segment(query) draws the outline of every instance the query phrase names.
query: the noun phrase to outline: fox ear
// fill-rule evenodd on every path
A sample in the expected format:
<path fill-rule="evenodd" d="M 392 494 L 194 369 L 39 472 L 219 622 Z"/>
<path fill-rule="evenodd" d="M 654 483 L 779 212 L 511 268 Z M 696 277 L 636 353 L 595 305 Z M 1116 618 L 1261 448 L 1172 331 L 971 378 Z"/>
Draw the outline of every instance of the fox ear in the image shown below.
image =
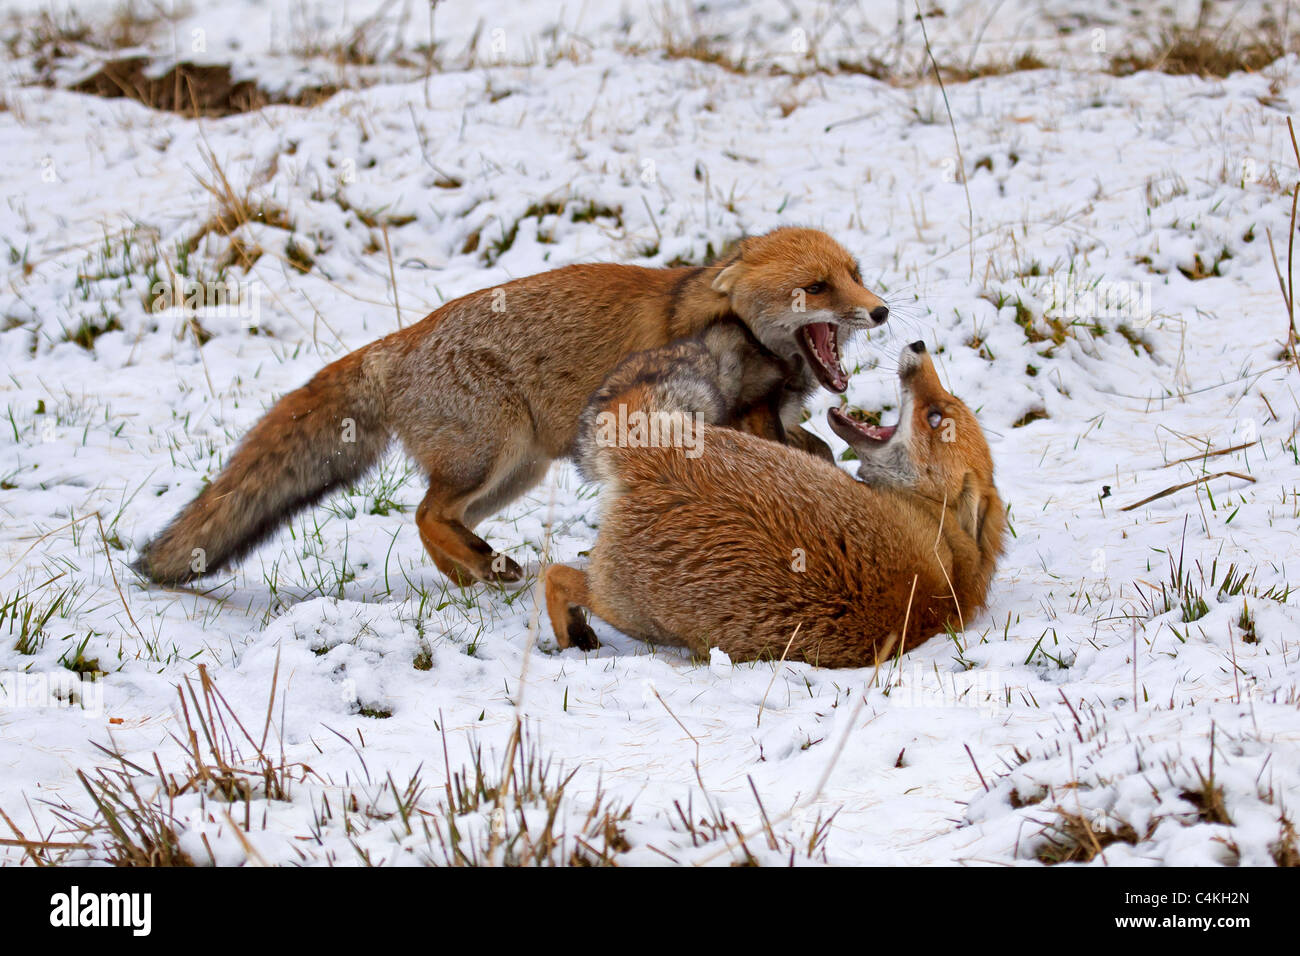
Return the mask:
<path fill-rule="evenodd" d="M 727 266 L 720 271 L 712 283 L 712 290 L 724 294 L 729 294 L 735 283 L 744 272 L 744 263 L 737 261 Z"/>

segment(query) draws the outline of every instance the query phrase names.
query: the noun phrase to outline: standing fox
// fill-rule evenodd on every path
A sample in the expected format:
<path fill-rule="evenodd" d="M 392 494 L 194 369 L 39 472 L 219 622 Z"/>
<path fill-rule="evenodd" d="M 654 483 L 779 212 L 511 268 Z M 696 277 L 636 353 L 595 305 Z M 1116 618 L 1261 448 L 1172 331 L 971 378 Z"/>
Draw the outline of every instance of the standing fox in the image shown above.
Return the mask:
<path fill-rule="evenodd" d="M 904 348 L 898 365 L 903 398 L 897 426 L 867 426 L 832 408 L 828 423 L 860 458 L 858 482 L 836 466 L 741 432 L 715 427 L 718 405 L 707 396 L 727 393 L 726 383 L 701 374 L 715 358 L 701 341 L 689 360 L 665 350 L 657 377 L 649 374 L 649 358 L 637 357 L 643 374 L 625 388 L 597 393 L 583 423 L 619 421 L 636 412 L 681 420 L 677 426 L 697 455 L 663 444 L 652 446 L 588 428 L 579 435 L 579 459 L 604 480 L 601 526 L 586 573 L 562 564 L 548 567 L 545 580 L 548 611 L 559 646 L 596 647 L 596 637 L 580 609 L 585 607 L 626 634 L 652 642 L 684 645 L 700 656 L 717 646 L 735 661 L 784 656 L 827 667 L 867 666 L 892 647 L 910 648 L 949 626 L 960 628 L 983 606 L 1003 537 L 1004 516 L 987 444 L 971 410 L 942 387 L 922 341 Z"/>
<path fill-rule="evenodd" d="M 553 458 L 572 454 L 583 404 L 612 368 L 630 352 L 655 348 L 721 321 L 743 329 L 758 355 L 782 372 L 770 389 L 737 413 L 749 428 L 828 458 L 824 443 L 797 426 L 804 400 L 818 384 L 840 392 L 848 385 L 838 356 L 852 333 L 885 322 L 889 308 L 863 285 L 858 264 L 839 244 L 819 230 L 784 228 L 742 241 L 736 250 L 714 266 L 656 269 L 614 264 L 573 265 L 451 300 L 418 323 L 346 355 L 276 403 L 245 437 L 222 472 L 142 552 L 135 567 L 159 583 L 184 583 L 217 571 L 249 552 L 294 514 L 365 475 L 396 437 L 428 477 L 429 486 L 415 516 L 422 543 L 439 569 L 458 583 L 519 580 L 522 569 L 471 531 L 476 524 L 522 494 L 541 479 Z"/>

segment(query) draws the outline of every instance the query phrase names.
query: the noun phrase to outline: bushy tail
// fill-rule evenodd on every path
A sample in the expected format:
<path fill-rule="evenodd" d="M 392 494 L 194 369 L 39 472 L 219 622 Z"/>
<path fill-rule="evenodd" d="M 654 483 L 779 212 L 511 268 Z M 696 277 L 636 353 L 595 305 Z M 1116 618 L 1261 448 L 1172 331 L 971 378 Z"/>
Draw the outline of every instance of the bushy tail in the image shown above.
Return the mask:
<path fill-rule="evenodd" d="M 365 373 L 363 348 L 326 367 L 307 384 L 283 397 L 246 435 L 220 475 L 171 522 L 163 532 L 146 546 L 133 567 L 155 581 L 164 584 L 181 584 L 215 573 L 248 553 L 297 512 L 319 501 L 328 492 L 359 479 L 377 460 L 389 444 L 390 430 L 384 418 L 382 388 Z"/>
<path fill-rule="evenodd" d="M 698 337 L 676 341 L 657 349 L 634 353 L 621 362 L 591 396 L 581 416 L 574 458 L 582 475 L 589 481 L 607 481 L 613 473 L 613 457 L 631 448 L 667 444 L 678 440 L 692 441 L 700 424 L 722 424 L 728 420 L 729 408 L 718 356 Z"/>

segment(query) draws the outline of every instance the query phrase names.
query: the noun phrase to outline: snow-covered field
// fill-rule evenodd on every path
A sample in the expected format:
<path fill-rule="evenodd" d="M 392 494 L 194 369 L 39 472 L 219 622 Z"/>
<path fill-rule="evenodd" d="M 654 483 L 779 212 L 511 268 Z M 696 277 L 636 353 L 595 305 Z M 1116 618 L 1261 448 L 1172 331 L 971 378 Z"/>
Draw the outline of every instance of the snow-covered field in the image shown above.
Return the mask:
<path fill-rule="evenodd" d="M 956 4 L 925 22 L 941 62 L 983 65 L 1029 49 L 1052 67 L 947 83 L 953 126 L 934 82 L 886 82 L 846 69 L 806 70 L 855 50 L 893 64 L 927 62 L 917 20 L 895 2 L 726 4 L 690 15 L 683 4 L 630 4 L 614 12 L 498 2 L 439 4 L 433 30 L 445 58 L 429 67 L 427 9 L 371 2 L 349 12 L 410 47 L 356 67 L 301 52 L 342 34 L 327 9 L 287 0 L 182 10 L 136 39 L 163 71 L 178 58 L 228 64 L 271 89 L 328 81 L 348 88 L 320 104 L 197 119 L 64 89 L 110 54 L 88 42 L 34 53 L 27 31 L 45 2 L 12 17 L 0 115 L 0 401 L 0 838 L 0 862 L 103 860 L 117 843 L 94 801 L 139 800 L 195 863 L 407 864 L 534 858 L 642 863 L 909 863 L 1274 864 L 1300 855 L 1290 824 L 1300 805 L 1300 600 L 1289 584 L 1300 559 L 1300 368 L 1285 354 L 1287 318 L 1268 239 L 1286 270 L 1291 191 L 1300 175 L 1285 121 L 1300 93 L 1300 60 L 1221 78 L 1103 72 L 1104 54 L 1135 40 L 1133 3 L 1102 13 L 1081 1 Z M 543 560 L 578 560 L 597 535 L 596 491 L 561 462 L 531 494 L 477 529 L 530 570 L 519 591 L 450 588 L 424 555 L 412 521 L 422 484 L 398 453 L 201 591 L 147 586 L 126 564 L 205 483 L 268 404 L 335 358 L 461 294 L 574 261 L 696 262 L 734 238 L 792 222 L 826 229 L 861 258 L 867 283 L 892 304 L 892 321 L 854 345 L 849 401 L 893 420 L 896 350 L 920 337 L 987 430 L 1013 531 L 985 613 L 874 672 L 708 660 L 645 646 L 597 622 L 599 652 L 557 651 L 533 583 Z M 232 299 L 186 312 L 153 284 L 188 293 L 228 281 Z M 703 33 L 747 69 L 664 51 Z M 823 418 L 835 396 L 817 394 L 810 426 L 840 451 Z M 496 791 L 509 752 L 516 770 L 502 801 Z"/>

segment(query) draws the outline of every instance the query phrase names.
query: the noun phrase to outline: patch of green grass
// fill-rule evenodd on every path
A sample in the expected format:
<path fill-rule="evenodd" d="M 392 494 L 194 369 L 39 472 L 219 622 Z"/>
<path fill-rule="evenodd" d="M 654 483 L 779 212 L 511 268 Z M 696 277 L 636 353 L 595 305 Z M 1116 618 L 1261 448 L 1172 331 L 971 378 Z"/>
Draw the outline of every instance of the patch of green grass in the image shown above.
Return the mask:
<path fill-rule="evenodd" d="M 1202 594 L 1195 591 L 1189 586 L 1185 591 L 1181 592 L 1181 598 L 1179 606 L 1182 622 L 1189 623 L 1198 620 L 1209 613 L 1209 607 Z"/>
<path fill-rule="evenodd" d="M 1040 328 L 1031 310 L 1017 297 L 1014 303 L 1016 324 L 1020 326 L 1024 332 L 1027 341 L 1035 344 L 1049 340 L 1055 347 L 1063 344 L 1070 335 L 1068 326 L 1059 319 L 1052 317 L 1044 316 L 1042 322 L 1046 327 L 1046 331 Z"/>
<path fill-rule="evenodd" d="M 1256 571 L 1241 568 L 1235 563 L 1228 564 L 1221 579 L 1216 557 L 1211 563 L 1208 577 L 1202 564 L 1198 560 L 1192 568 L 1185 565 L 1182 546 L 1176 560 L 1171 552 L 1168 553 L 1168 579 L 1159 583 L 1157 592 L 1154 587 L 1147 587 L 1143 601 L 1150 616 L 1155 617 L 1177 609 L 1181 622 L 1190 623 L 1200 619 L 1210 612 L 1210 605 L 1207 596 L 1212 594 L 1216 603 L 1238 596 L 1246 595 L 1284 603 L 1289 595 L 1289 587 L 1280 591 L 1274 586 L 1262 591 L 1250 583 Z M 1253 622 L 1245 608 L 1239 626 L 1253 634 Z"/>
<path fill-rule="evenodd" d="M 395 461 L 390 468 L 382 464 L 375 474 L 374 483 L 367 493 L 371 500 L 371 504 L 368 510 L 369 515 L 386 516 L 395 513 L 402 513 L 407 509 L 394 497 L 414 470 L 409 464 L 401 468 Z"/>
<path fill-rule="evenodd" d="M 1039 408 L 1031 408 L 1012 424 L 1012 428 L 1022 428 L 1036 421 L 1048 419 L 1049 416 L 1045 409 Z"/>
<path fill-rule="evenodd" d="M 564 203 L 553 200 L 545 200 L 539 203 L 532 203 L 525 212 L 523 218 L 532 218 L 541 219 L 548 215 L 562 215 L 566 207 Z"/>
<path fill-rule="evenodd" d="M 603 205 L 589 200 L 585 205 L 576 207 L 571 214 L 571 221 L 577 223 L 587 223 L 594 222 L 598 219 L 612 219 L 619 227 L 623 227 L 623 217 L 621 208 Z"/>
<path fill-rule="evenodd" d="M 124 329 L 114 316 L 101 323 L 96 323 L 87 318 L 83 318 L 77 327 L 71 330 L 65 330 L 64 341 L 75 343 L 88 351 L 93 351 L 97 338 L 110 332 L 120 331 Z"/>
<path fill-rule="evenodd" d="M 294 268 L 301 273 L 309 273 L 314 264 L 315 260 L 311 253 L 291 236 L 285 243 L 285 257 Z"/>
<path fill-rule="evenodd" d="M 1189 280 L 1196 281 L 1212 277 L 1219 277 L 1223 275 L 1221 268 L 1223 262 L 1232 258 L 1231 253 L 1225 245 L 1208 264 L 1204 261 L 1199 253 L 1195 254 L 1191 266 L 1178 266 L 1179 271 Z"/>
<path fill-rule="evenodd" d="M 1211 608 L 1207 595 L 1212 595 L 1216 603 L 1222 603 L 1232 598 L 1242 596 L 1285 604 L 1290 596 L 1290 585 L 1274 585 L 1264 588 L 1253 585 L 1256 569 L 1244 569 L 1235 563 L 1228 564 L 1220 578 L 1217 557 L 1212 561 L 1208 575 L 1200 561 L 1195 562 L 1194 567 L 1185 567 L 1181 546 L 1178 559 L 1168 552 L 1169 571 L 1167 580 L 1151 586 L 1139 585 L 1139 593 L 1149 618 L 1177 610 L 1183 623 L 1196 621 L 1208 614 Z M 1244 604 L 1237 623 L 1243 634 L 1243 640 L 1248 643 L 1256 642 L 1254 619 L 1248 607 Z"/>
<path fill-rule="evenodd" d="M 485 251 L 483 257 L 485 264 L 492 265 L 506 252 L 513 247 L 519 231 L 521 220 L 517 220 L 507 229 L 503 227 L 500 238 L 493 240 Z"/>
<path fill-rule="evenodd" d="M 66 616 L 71 613 L 71 606 L 76 594 L 76 588 L 66 588 L 56 592 L 52 599 L 43 605 L 28 598 L 28 594 L 16 594 L 0 605 L 0 626 L 8 625 L 8 635 L 15 641 L 14 648 L 20 654 L 31 656 L 39 651 L 48 636 L 46 628 L 52 618 L 57 615 Z"/>
<path fill-rule="evenodd" d="M 1148 341 L 1141 334 L 1134 330 L 1126 323 L 1120 323 L 1115 331 L 1128 342 L 1135 355 L 1141 356 L 1144 351 L 1148 356 L 1153 354 L 1152 348 Z"/>
<path fill-rule="evenodd" d="M 1244 643 L 1257 644 L 1259 640 L 1257 635 L 1254 617 L 1250 611 L 1247 603 L 1243 601 L 1243 606 L 1242 611 L 1237 621 L 1237 626 L 1242 633 L 1242 639 Z"/>
<path fill-rule="evenodd" d="M 60 656 L 58 663 L 64 668 L 77 674 L 94 676 L 103 672 L 98 658 L 89 658 L 85 656 L 85 651 L 92 635 L 88 634 L 72 652 L 66 651 Z"/>

